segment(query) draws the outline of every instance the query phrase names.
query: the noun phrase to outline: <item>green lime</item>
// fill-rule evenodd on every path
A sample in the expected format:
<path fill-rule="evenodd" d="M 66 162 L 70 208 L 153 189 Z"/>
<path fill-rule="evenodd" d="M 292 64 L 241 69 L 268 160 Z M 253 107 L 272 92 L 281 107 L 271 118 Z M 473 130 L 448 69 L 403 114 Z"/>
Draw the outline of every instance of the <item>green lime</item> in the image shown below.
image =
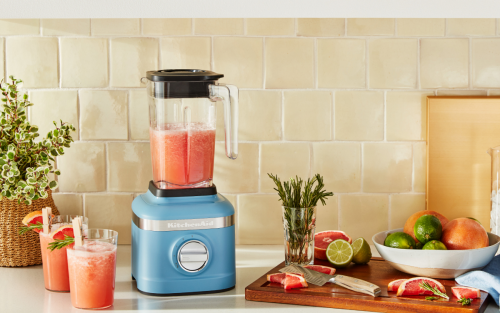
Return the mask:
<path fill-rule="evenodd" d="M 423 248 L 423 244 L 421 242 L 417 242 L 415 246 L 416 249 L 422 249 Z"/>
<path fill-rule="evenodd" d="M 415 240 L 409 235 L 403 232 L 397 232 L 390 234 L 385 240 L 384 245 L 389 247 L 401 249 L 414 249 L 416 245 Z"/>
<path fill-rule="evenodd" d="M 416 239 L 424 244 L 432 240 L 440 240 L 442 233 L 442 225 L 438 218 L 432 215 L 424 215 L 419 217 L 415 223 L 414 228 L 414 232 Z"/>
<path fill-rule="evenodd" d="M 353 242 L 352 246 L 353 250 L 353 257 L 352 261 L 356 264 L 365 264 L 369 262 L 372 256 L 371 250 L 369 245 L 364 238 L 358 238 Z"/>
<path fill-rule="evenodd" d="M 436 240 L 434 240 L 427 242 L 422 248 L 422 250 L 447 250 L 446 246 L 440 241 Z"/>
<path fill-rule="evenodd" d="M 336 267 L 344 267 L 348 266 L 351 262 L 353 258 L 354 252 L 352 246 L 346 241 L 342 239 L 337 239 L 329 244 L 326 250 L 326 255 L 329 262 Z"/>

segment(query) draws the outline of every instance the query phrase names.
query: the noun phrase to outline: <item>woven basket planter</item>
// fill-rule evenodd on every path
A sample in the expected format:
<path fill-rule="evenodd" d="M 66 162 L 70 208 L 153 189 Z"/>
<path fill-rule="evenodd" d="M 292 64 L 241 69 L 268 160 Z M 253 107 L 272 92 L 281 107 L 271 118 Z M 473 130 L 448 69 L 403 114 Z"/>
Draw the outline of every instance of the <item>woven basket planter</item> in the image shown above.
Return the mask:
<path fill-rule="evenodd" d="M 0 266 L 5 267 L 16 267 L 42 264 L 41 252 L 39 240 L 39 236 L 35 231 L 30 231 L 23 235 L 18 235 L 19 229 L 22 225 L 22 221 L 25 216 L 31 212 L 40 210 L 46 207 L 51 207 L 53 215 L 60 215 L 54 203 L 50 190 L 46 199 L 41 199 L 33 201 L 31 205 L 18 204 L 17 200 L 10 200 L 4 199 L 0 201 Z"/>

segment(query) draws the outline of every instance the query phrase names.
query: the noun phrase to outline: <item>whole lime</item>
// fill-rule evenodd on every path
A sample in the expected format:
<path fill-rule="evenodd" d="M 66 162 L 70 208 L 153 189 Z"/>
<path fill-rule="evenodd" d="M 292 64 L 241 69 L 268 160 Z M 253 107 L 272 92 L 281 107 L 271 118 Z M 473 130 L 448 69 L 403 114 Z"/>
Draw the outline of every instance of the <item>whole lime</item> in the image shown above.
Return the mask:
<path fill-rule="evenodd" d="M 390 234 L 385 240 L 384 245 L 389 247 L 401 249 L 415 249 L 416 245 L 415 240 L 409 235 L 403 232 L 397 232 Z"/>
<path fill-rule="evenodd" d="M 442 233 L 442 225 L 438 218 L 432 215 L 423 215 L 415 221 L 414 229 L 414 233 L 417 240 L 421 242 L 425 245 L 428 242 L 432 240 L 440 240 Z"/>
<path fill-rule="evenodd" d="M 446 246 L 440 241 L 436 240 L 432 240 L 428 242 L 422 247 L 422 250 L 447 250 Z"/>

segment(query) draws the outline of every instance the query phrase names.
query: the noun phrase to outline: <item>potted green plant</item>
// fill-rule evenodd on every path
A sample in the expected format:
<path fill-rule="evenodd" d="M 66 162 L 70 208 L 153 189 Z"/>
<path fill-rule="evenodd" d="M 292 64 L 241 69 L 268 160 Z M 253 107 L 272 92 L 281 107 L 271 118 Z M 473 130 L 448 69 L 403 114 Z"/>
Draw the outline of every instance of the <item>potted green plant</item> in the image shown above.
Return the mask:
<path fill-rule="evenodd" d="M 34 105 L 28 99 L 28 95 L 19 90 L 19 85 L 22 81 L 10 76 L 11 83 L 0 81 L 0 90 L 2 97 L 2 111 L 0 115 L 0 254 L 0 266 L 24 266 L 41 264 L 41 255 L 38 235 L 33 231 L 20 237 L 18 230 L 22 220 L 28 213 L 40 210 L 45 207 L 52 207 L 52 214 L 58 214 L 51 192 L 59 186 L 55 180 L 51 180 L 49 174 L 60 175 L 59 170 L 55 169 L 53 163 L 56 157 L 64 154 L 64 148 L 69 148 L 73 140 L 70 134 L 75 130 L 74 126 L 61 121 L 59 125 L 54 121 L 55 129 L 49 132 L 45 138 L 38 140 L 38 127 L 29 122 L 27 116 L 27 108 Z"/>

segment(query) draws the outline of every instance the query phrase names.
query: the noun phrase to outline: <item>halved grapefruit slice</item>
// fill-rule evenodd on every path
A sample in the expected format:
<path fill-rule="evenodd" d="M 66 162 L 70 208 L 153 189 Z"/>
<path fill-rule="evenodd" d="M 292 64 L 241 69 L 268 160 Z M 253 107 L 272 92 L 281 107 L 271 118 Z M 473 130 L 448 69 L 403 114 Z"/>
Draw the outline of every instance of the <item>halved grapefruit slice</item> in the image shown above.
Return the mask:
<path fill-rule="evenodd" d="M 312 270 L 330 275 L 334 275 L 336 271 L 336 269 L 331 267 L 319 265 L 305 265 L 304 268 L 307 268 Z"/>
<path fill-rule="evenodd" d="M 304 278 L 301 276 L 296 274 L 286 273 L 286 277 L 283 281 L 284 290 L 285 289 L 299 288 L 308 287 L 308 285 Z"/>
<path fill-rule="evenodd" d="M 467 287 L 451 287 L 452 291 L 455 297 L 459 299 L 465 298 L 469 298 L 473 299 L 481 297 L 480 290 L 475 288 Z"/>
<path fill-rule="evenodd" d="M 426 282 L 432 287 L 439 290 L 443 293 L 447 293 L 444 287 L 441 283 L 436 280 L 430 278 L 422 277 L 416 277 L 407 280 L 402 283 L 399 287 L 397 292 L 397 296 L 414 295 L 433 295 L 433 292 L 425 289 L 420 286 L 421 283 Z"/>
<path fill-rule="evenodd" d="M 277 283 L 282 284 L 284 280 L 286 277 L 286 273 L 276 273 L 272 274 L 268 274 L 267 277 L 267 281 L 274 283 Z M 301 273 L 299 273 L 295 274 L 303 277 L 305 275 Z"/>
<path fill-rule="evenodd" d="M 23 225 L 28 226 L 36 225 L 38 222 L 42 224 L 43 222 L 42 211 L 40 210 L 41 211 L 36 211 L 32 212 L 25 216 L 22 222 Z M 33 229 L 35 232 L 39 233 L 44 229 Z"/>
<path fill-rule="evenodd" d="M 332 230 L 320 232 L 315 235 L 315 241 L 314 254 L 315 258 L 323 260 L 327 260 L 326 254 L 326 250 L 328 246 L 331 242 L 335 240 L 340 239 L 346 240 L 350 244 L 352 244 L 352 240 L 345 232 L 338 230 Z"/>
<path fill-rule="evenodd" d="M 403 282 L 407 280 L 408 279 L 400 279 L 392 281 L 388 284 L 388 291 L 393 292 L 397 292 L 399 287 Z"/>
<path fill-rule="evenodd" d="M 72 225 L 65 225 L 52 232 L 50 236 L 51 236 L 52 239 L 64 240 L 66 235 L 70 237 L 74 237 L 74 234 Z"/>

